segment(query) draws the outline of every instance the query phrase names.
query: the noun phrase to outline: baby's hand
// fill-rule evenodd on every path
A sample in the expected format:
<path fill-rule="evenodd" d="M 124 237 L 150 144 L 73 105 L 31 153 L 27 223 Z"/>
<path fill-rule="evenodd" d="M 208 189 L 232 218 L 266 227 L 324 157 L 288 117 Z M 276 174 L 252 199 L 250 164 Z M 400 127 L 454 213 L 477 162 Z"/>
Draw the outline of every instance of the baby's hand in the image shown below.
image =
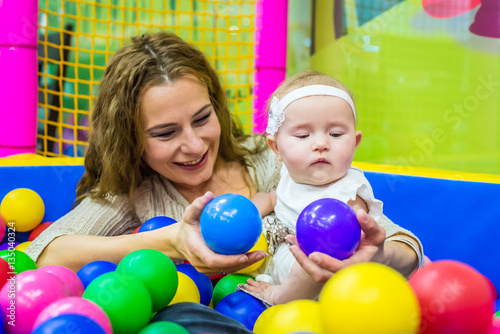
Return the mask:
<path fill-rule="evenodd" d="M 281 285 L 273 285 L 269 283 L 262 281 L 255 281 L 251 279 L 247 280 L 248 285 L 245 286 L 246 290 L 257 296 L 272 305 L 275 305 L 275 300 L 274 296 L 279 293 Z"/>

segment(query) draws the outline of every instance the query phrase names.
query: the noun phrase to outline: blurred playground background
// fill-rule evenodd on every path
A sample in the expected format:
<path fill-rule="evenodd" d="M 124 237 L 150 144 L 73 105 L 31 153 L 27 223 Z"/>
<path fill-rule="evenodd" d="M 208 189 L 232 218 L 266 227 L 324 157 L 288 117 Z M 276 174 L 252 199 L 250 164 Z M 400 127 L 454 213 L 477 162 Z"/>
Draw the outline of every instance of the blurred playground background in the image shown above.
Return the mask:
<path fill-rule="evenodd" d="M 469 30 L 480 7 L 478 1 L 463 1 L 464 5 L 472 7 L 459 15 L 453 14 L 436 17 L 417 0 L 394 0 L 377 3 L 369 1 L 290 0 L 288 6 L 287 62 L 286 74 L 291 75 L 304 68 L 313 68 L 338 78 L 354 91 L 359 115 L 359 128 L 364 132 L 364 140 L 356 155 L 357 161 L 411 167 L 424 167 L 466 172 L 500 174 L 500 117 L 500 39 L 478 35 Z M 176 32 L 183 38 L 192 42 L 205 52 L 225 81 L 232 111 L 237 115 L 248 132 L 252 131 L 253 98 L 255 89 L 254 66 L 256 59 L 256 25 L 259 18 L 256 12 L 257 1 L 159 1 L 103 0 L 95 1 L 39 1 L 38 30 L 38 57 L 39 83 L 37 152 L 45 156 L 83 156 L 86 145 L 90 110 L 106 63 L 111 55 L 132 36 L 164 29 Z"/>
<path fill-rule="evenodd" d="M 37 65 L 36 157 L 0 159 L 0 195 L 0 199 L 9 191 L 18 187 L 34 188 L 48 204 L 46 220 L 54 220 L 71 208 L 76 183 L 83 172 L 83 158 L 87 144 L 91 110 L 106 63 L 117 49 L 135 35 L 162 30 L 173 31 L 203 50 L 225 82 L 231 111 L 238 117 L 247 132 L 261 132 L 267 120 L 256 100 L 264 101 L 269 97 L 258 88 L 272 82 L 258 79 L 255 67 L 263 58 L 258 51 L 265 37 L 272 37 L 268 53 L 287 60 L 278 70 L 285 77 L 305 68 L 312 68 L 338 78 L 353 91 L 359 115 L 358 128 L 363 131 L 363 141 L 356 153 L 355 164 L 366 170 L 376 195 L 385 202 L 384 210 L 393 220 L 415 232 L 423 241 L 426 252 L 431 258 L 454 258 L 471 264 L 499 286 L 500 270 L 491 265 L 493 259 L 483 254 L 495 254 L 496 237 L 500 231 L 500 219 L 493 214 L 500 195 L 500 12 L 498 0 L 468 1 L 398 0 L 379 1 L 359 0 L 261 0 L 39 0 L 35 18 L 23 17 L 20 33 L 34 35 Z M 0 150 L 19 130 L 6 124 L 6 119 L 19 121 L 9 108 L 0 109 Z M 0 68 L 4 74 L 9 67 L 16 74 L 16 62 L 9 64 L 4 60 L 15 47 L 5 37 L 0 42 L 2 53 Z M 276 19 L 284 17 L 286 34 L 277 34 L 273 27 L 262 27 L 264 17 Z M 14 91 L 18 94 L 1 97 L 14 108 L 26 98 L 22 82 Z M 13 76 L 1 76 L 0 94 L 15 85 Z M 261 9 L 270 3 L 282 3 L 281 12 L 266 12 Z M 0 28 L 7 30 L 5 9 L 10 5 L 4 2 Z M 281 54 L 278 45 L 286 45 L 286 54 Z"/>

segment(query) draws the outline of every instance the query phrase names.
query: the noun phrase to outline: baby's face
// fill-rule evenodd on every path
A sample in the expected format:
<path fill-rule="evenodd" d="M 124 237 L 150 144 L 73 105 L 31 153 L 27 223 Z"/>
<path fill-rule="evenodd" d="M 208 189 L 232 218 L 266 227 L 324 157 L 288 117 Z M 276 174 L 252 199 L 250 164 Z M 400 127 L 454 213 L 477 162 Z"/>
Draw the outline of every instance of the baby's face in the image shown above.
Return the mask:
<path fill-rule="evenodd" d="M 285 119 L 275 136 L 275 145 L 274 150 L 286 166 L 293 180 L 297 183 L 315 185 L 327 185 L 343 177 L 351 166 L 355 151 L 361 140 L 361 131 L 355 131 L 355 123 L 353 113 L 348 103 L 341 98 L 330 96 L 310 96 L 293 101 L 285 110 Z"/>

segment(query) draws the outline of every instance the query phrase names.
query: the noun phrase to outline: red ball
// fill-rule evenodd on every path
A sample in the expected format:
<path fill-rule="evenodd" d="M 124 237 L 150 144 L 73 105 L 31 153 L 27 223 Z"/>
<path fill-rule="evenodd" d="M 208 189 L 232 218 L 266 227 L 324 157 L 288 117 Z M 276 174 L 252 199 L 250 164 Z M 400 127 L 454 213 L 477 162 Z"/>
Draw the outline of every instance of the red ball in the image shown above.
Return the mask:
<path fill-rule="evenodd" d="M 0 258 L 0 290 L 6 282 L 10 279 L 15 276 L 15 272 L 14 271 L 9 264 L 9 263 L 2 258 Z"/>
<path fill-rule="evenodd" d="M 409 283 L 416 293 L 421 309 L 421 321 L 420 334 L 487 334 L 490 328 L 494 311 L 494 302 L 490 285 L 484 276 L 468 265 L 457 261 L 449 260 L 441 260 L 432 263 L 421 268 L 410 278 Z"/>
<path fill-rule="evenodd" d="M 32 241 L 37 237 L 54 222 L 45 222 L 40 224 L 37 227 L 32 230 L 29 236 L 28 241 Z"/>

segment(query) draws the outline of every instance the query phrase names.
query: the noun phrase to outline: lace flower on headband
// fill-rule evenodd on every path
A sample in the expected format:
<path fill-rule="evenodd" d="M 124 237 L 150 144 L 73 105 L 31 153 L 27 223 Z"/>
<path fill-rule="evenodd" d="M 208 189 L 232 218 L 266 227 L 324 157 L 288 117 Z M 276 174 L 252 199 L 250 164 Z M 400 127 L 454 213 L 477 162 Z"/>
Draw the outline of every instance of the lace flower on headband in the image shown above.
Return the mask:
<path fill-rule="evenodd" d="M 279 108 L 279 104 L 280 100 L 275 96 L 273 96 L 273 97 L 270 104 L 270 109 L 268 122 L 266 130 L 266 132 L 272 135 L 274 135 L 277 131 L 281 125 L 285 118 L 285 114 L 283 110 Z"/>
<path fill-rule="evenodd" d="M 298 99 L 309 96 L 331 96 L 338 97 L 346 101 L 351 107 L 355 122 L 356 120 L 356 113 L 353 100 L 351 98 L 346 92 L 341 89 L 335 87 L 324 85 L 308 85 L 310 86 L 305 86 L 292 91 L 286 95 L 280 100 L 275 96 L 271 99 L 269 115 L 266 131 L 269 135 L 274 135 L 282 124 L 285 118 L 285 110 L 288 105 Z"/>

